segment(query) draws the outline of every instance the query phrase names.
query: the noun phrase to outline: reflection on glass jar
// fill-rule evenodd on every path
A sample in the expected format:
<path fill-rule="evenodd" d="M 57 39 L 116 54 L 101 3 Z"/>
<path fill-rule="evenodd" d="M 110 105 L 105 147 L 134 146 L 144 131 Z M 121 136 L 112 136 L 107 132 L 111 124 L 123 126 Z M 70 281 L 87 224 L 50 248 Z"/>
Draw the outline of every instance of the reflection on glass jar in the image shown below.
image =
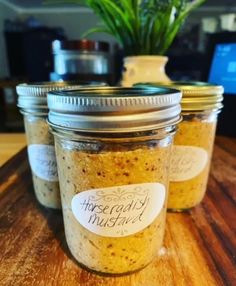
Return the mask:
<path fill-rule="evenodd" d="M 163 243 L 168 190 L 168 179 L 172 140 L 175 129 L 175 124 L 179 121 L 180 105 L 179 107 L 180 95 L 177 91 L 166 89 L 137 89 L 104 88 L 64 93 L 60 92 L 49 93 L 48 101 L 49 107 L 49 121 L 54 133 L 60 185 L 64 223 L 67 243 L 71 252 L 77 261 L 90 269 L 100 272 L 115 274 L 129 273 L 144 267 L 156 256 Z M 70 97 L 71 106 L 57 108 L 59 104 Z M 85 104 L 84 97 L 89 98 Z"/>

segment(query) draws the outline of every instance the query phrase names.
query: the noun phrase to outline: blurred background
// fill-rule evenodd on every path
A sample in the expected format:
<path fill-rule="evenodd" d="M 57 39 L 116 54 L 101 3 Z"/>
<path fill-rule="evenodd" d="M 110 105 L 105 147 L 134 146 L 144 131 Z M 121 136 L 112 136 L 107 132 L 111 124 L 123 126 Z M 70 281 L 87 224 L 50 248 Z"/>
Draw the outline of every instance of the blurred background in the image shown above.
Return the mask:
<path fill-rule="evenodd" d="M 118 84 L 121 75 L 123 52 L 113 38 L 102 34 L 97 34 L 89 37 L 90 41 L 81 41 L 82 34 L 90 28 L 94 27 L 99 21 L 92 11 L 85 7 L 77 5 L 45 5 L 42 0 L 0 0 L 0 132 L 23 131 L 23 122 L 16 106 L 15 86 L 22 82 L 37 82 L 41 81 L 74 79 L 103 81 L 113 84 Z M 221 63 L 222 58 L 230 57 L 230 67 L 226 72 L 230 72 L 231 80 L 233 75 L 236 84 L 236 0 L 208 0 L 204 5 L 191 14 L 168 53 L 169 61 L 166 68 L 167 74 L 174 80 L 192 80 L 215 81 L 214 75 L 219 77 L 219 71 L 214 74 L 213 67 Z M 229 94 L 236 93 L 236 88 L 229 87 Z M 234 46 L 223 46 L 229 43 Z"/>

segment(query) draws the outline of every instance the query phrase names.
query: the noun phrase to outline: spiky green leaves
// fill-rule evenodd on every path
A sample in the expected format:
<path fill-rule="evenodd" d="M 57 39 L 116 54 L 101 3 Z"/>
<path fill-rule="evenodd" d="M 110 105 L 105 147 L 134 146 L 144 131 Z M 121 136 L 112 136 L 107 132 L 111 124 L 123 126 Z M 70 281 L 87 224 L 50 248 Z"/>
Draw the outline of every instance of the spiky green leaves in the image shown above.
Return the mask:
<path fill-rule="evenodd" d="M 182 25 L 187 16 L 206 0 L 120 0 L 84 0 L 85 5 L 89 7 L 99 16 L 102 21 L 102 26 L 97 27 L 90 30 L 86 34 L 97 32 L 104 32 L 113 35 L 123 47 L 126 55 L 161 55 L 165 54 Z M 59 1 L 71 3 L 74 2 L 82 2 L 79 0 L 46 0 L 52 2 Z"/>

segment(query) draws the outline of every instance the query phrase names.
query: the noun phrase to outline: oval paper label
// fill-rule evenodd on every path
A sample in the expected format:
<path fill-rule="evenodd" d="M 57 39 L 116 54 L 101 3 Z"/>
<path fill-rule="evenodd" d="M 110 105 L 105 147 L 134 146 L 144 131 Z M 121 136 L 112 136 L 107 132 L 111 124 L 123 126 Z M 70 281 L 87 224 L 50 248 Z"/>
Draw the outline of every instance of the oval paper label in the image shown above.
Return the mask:
<path fill-rule="evenodd" d="M 170 177 L 170 181 L 183 181 L 191 179 L 195 177 L 201 173 L 205 167 L 208 161 L 208 154 L 206 150 L 202 148 L 198 147 L 190 146 L 184 146 L 178 145 L 173 147 L 172 155 L 171 160 Z"/>
<path fill-rule="evenodd" d="M 159 183 L 145 183 L 143 184 L 136 184 L 112 187 L 108 188 L 88 190 L 75 195 L 72 200 L 71 204 L 73 213 L 78 222 L 84 227 L 95 234 L 108 237 L 118 237 L 131 235 L 142 230 L 152 223 L 162 209 L 165 199 L 165 186 Z"/>
<path fill-rule="evenodd" d="M 54 146 L 48 145 L 33 144 L 28 146 L 28 155 L 31 168 L 33 173 L 40 178 L 44 180 L 49 181 L 55 182 L 58 181 L 57 166 Z"/>

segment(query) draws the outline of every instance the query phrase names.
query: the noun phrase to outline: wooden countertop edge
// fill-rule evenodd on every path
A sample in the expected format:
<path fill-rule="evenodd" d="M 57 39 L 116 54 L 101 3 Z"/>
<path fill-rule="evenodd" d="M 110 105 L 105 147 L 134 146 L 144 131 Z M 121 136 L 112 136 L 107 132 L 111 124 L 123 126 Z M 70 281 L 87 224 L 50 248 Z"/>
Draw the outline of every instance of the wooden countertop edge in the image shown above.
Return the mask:
<path fill-rule="evenodd" d="M 28 147 L 24 147 L 14 155 L 0 167 L 0 195 L 4 192 L 6 192 L 11 186 L 11 185 L 16 183 L 16 179 L 20 177 L 24 177 L 24 174 L 28 169 L 27 148 Z M 23 163 L 23 168 L 20 169 L 15 167 L 18 165 L 19 161 Z M 12 170 L 15 169 L 13 173 Z M 12 174 L 9 176 L 10 172 Z"/>

